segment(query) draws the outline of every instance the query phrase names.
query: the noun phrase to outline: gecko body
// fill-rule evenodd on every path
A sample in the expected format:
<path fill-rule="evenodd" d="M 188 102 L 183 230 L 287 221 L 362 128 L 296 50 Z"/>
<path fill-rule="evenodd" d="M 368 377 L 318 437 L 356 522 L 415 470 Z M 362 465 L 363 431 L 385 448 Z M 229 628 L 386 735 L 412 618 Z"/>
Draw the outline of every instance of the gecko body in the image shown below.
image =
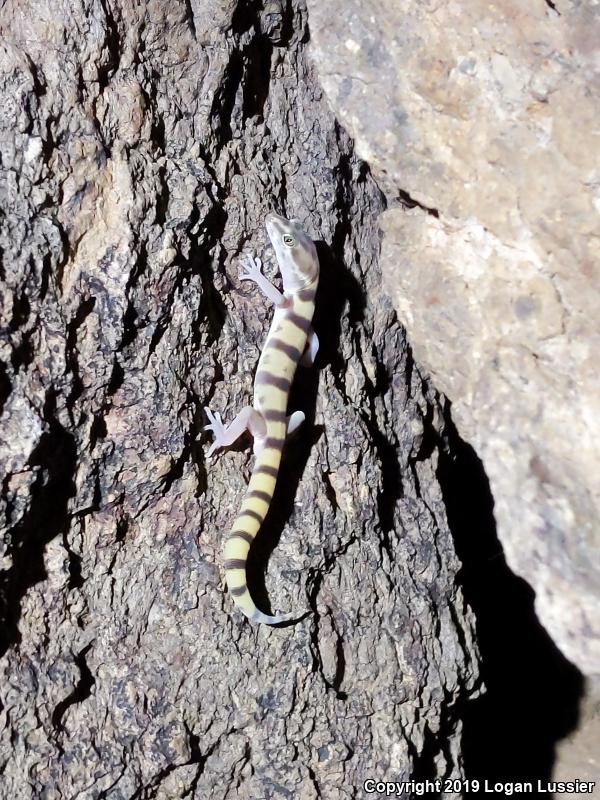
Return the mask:
<path fill-rule="evenodd" d="M 255 378 L 253 405 L 242 410 L 226 428 L 217 414 L 205 409 L 210 423 L 205 428 L 213 432 L 215 438 L 208 455 L 218 447 L 229 446 L 247 429 L 254 438 L 255 464 L 240 511 L 226 540 L 224 548 L 224 566 L 227 585 L 235 603 L 251 621 L 272 625 L 297 619 L 304 614 L 289 613 L 272 616 L 260 611 L 253 602 L 246 583 L 246 563 L 249 549 L 265 518 L 273 496 L 286 437 L 302 423 L 304 415 L 300 410 L 287 417 L 287 407 L 290 388 L 298 363 L 312 364 L 318 348 L 318 340 L 311 326 L 319 274 L 319 264 L 315 246 L 298 222 L 272 213 L 265 220 L 266 229 L 275 251 L 283 282 L 283 295 L 262 275 L 260 258 L 247 257 L 240 279 L 254 281 L 275 306 L 274 317 L 260 357 Z"/>

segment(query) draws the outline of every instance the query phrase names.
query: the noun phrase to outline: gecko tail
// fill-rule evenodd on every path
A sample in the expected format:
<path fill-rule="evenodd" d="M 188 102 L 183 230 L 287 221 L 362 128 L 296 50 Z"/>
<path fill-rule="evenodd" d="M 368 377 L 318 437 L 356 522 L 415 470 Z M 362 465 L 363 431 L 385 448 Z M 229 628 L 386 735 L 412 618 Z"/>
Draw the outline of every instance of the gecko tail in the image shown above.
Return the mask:
<path fill-rule="evenodd" d="M 251 622 L 260 624 L 273 625 L 299 621 L 311 613 L 309 609 L 301 612 L 292 612 L 275 615 L 268 615 L 259 610 L 252 599 L 245 581 L 245 569 L 244 572 L 243 583 L 241 583 L 241 563 L 239 562 L 235 565 L 240 572 L 235 573 L 228 570 L 226 572 L 226 578 L 229 588 L 230 593 L 236 605 Z"/>
<path fill-rule="evenodd" d="M 291 612 L 272 616 L 263 613 L 259 609 L 255 608 L 253 612 L 249 617 L 250 621 L 270 625 L 276 625 L 288 622 L 297 622 L 303 619 L 312 612 L 309 610 L 305 610 L 301 612 Z"/>
<path fill-rule="evenodd" d="M 274 491 L 282 449 L 264 445 L 257 455 L 257 459 L 241 509 L 225 542 L 223 563 L 228 589 L 235 604 L 251 622 L 273 626 L 281 624 L 299 621 L 312 612 L 306 610 L 274 615 L 265 614 L 256 607 L 248 588 L 246 571 L 248 552 L 266 516 Z M 285 429 L 282 421 L 281 430 L 281 446 L 284 442 Z M 271 438 L 267 437 L 266 442 L 275 441 L 275 432 Z M 285 411 L 281 411 L 283 417 L 285 420 Z"/>

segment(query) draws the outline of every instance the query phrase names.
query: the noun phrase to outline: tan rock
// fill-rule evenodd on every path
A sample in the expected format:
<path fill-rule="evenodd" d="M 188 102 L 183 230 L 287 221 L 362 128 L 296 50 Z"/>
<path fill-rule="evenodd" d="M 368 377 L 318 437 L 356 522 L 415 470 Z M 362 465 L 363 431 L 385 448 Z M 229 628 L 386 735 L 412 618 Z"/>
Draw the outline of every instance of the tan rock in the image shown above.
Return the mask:
<path fill-rule="evenodd" d="M 382 262 L 387 285 L 417 356 L 451 400 L 461 435 L 473 445 L 484 462 L 493 492 L 499 533 L 510 564 L 535 588 L 537 614 L 564 653 L 588 674 L 600 671 L 600 454 L 600 383 L 597 359 L 600 346 L 600 17 L 592 4 L 568 2 L 524 4 L 517 2 L 459 4 L 409 1 L 401 4 L 350 0 L 342 17 L 318 0 L 309 0 L 313 56 L 332 106 L 356 140 L 357 150 L 371 165 L 392 207 L 383 217 Z M 398 200 L 415 207 L 409 214 Z"/>

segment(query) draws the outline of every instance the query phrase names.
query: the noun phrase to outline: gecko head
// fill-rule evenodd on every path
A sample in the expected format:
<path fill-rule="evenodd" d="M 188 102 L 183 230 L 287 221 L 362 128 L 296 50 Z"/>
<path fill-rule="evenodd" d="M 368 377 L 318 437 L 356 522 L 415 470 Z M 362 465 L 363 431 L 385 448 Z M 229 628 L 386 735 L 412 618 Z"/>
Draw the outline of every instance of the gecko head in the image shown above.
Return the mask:
<path fill-rule="evenodd" d="M 312 240 L 307 235 L 297 220 L 289 220 L 275 213 L 271 213 L 266 216 L 265 225 L 271 242 L 275 250 L 278 263 L 283 279 L 284 291 L 291 292 L 307 287 L 317 280 L 319 272 L 319 266 L 316 248 Z"/>

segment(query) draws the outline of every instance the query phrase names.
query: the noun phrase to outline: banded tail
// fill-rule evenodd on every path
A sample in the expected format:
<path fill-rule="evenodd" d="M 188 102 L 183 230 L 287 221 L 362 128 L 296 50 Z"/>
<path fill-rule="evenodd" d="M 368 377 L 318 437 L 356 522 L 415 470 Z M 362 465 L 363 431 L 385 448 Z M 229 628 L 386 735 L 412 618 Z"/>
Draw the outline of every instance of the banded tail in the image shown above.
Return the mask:
<path fill-rule="evenodd" d="M 280 464 L 282 442 L 271 448 L 268 438 L 264 446 L 259 452 L 242 506 L 224 546 L 224 566 L 227 585 L 234 602 L 251 621 L 271 625 L 298 620 L 308 612 L 297 613 L 293 612 L 271 616 L 263 613 L 256 606 L 250 594 L 246 579 L 246 566 L 249 549 L 268 511 L 274 491 Z"/>

